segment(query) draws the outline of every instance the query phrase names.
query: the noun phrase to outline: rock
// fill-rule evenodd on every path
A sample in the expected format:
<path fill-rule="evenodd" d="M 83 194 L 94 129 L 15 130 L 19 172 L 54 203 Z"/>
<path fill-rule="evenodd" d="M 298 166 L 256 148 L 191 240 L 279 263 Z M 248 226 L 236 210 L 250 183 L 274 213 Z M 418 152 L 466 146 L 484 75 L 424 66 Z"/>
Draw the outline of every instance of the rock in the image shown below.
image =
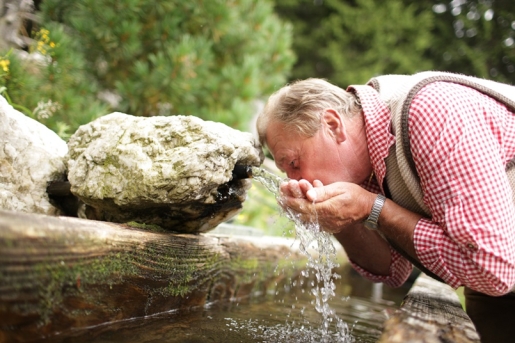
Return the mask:
<path fill-rule="evenodd" d="M 22 212 L 55 215 L 59 215 L 60 211 L 51 204 L 46 192 L 47 182 L 55 180 L 63 180 L 65 176 L 65 167 L 64 158 L 67 152 L 67 145 L 58 135 L 42 124 L 24 115 L 8 104 L 5 98 L 0 97 L 0 209 Z"/>
<path fill-rule="evenodd" d="M 68 142 L 69 153 L 67 161 L 69 181 L 71 185 L 71 192 L 88 205 L 87 218 L 122 223 L 134 221 L 140 223 L 157 225 L 165 229 L 180 232 L 205 232 L 234 216 L 240 209 L 251 184 L 251 180 L 232 180 L 232 172 L 236 164 L 259 166 L 262 160 L 262 151 L 251 134 L 235 130 L 221 123 L 206 121 L 193 116 L 149 117 L 137 117 L 117 112 L 102 117 L 78 129 Z"/>

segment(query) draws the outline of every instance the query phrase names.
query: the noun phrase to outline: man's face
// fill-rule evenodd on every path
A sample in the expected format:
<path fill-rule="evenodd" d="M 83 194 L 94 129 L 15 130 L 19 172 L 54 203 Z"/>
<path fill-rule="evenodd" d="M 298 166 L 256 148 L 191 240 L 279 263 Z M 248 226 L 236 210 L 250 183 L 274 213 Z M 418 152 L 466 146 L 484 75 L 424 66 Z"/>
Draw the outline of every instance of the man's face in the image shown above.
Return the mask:
<path fill-rule="evenodd" d="M 267 131 L 267 144 L 278 168 L 282 171 L 286 173 L 289 178 L 297 180 L 304 179 L 311 183 L 315 180 L 320 180 L 323 184 L 328 184 L 339 181 L 351 181 L 346 179 L 345 173 L 346 169 L 340 156 L 340 147 L 336 139 L 323 124 L 321 128 L 313 137 L 306 137 L 286 130 L 284 124 L 273 120 L 269 125 Z"/>

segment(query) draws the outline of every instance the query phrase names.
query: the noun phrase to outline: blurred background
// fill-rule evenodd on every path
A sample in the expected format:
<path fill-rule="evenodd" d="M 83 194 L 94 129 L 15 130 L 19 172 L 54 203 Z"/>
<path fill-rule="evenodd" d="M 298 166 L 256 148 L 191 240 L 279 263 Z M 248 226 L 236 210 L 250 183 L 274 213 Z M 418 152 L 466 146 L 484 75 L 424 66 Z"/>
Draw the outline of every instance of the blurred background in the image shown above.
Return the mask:
<path fill-rule="evenodd" d="M 205 120 L 217 121 L 243 131 L 253 131 L 253 119 L 271 93 L 290 81 L 310 77 L 321 77 L 344 88 L 351 84 L 361 84 L 377 74 L 409 74 L 425 70 L 436 70 L 462 73 L 512 84 L 515 83 L 515 2 L 511 0 L 460 0 L 444 1 L 412 0 L 168 0 L 155 1 L 139 0 L 0 0 L 0 92 L 15 108 L 52 129 L 65 140 L 80 126 L 103 115 L 117 111 L 139 116 L 195 115 Z M 274 196 L 255 181 L 243 210 L 232 222 L 261 229 L 264 234 L 294 236 L 292 225 L 280 214 Z M 263 167 L 275 172 L 272 161 L 267 160 Z"/>

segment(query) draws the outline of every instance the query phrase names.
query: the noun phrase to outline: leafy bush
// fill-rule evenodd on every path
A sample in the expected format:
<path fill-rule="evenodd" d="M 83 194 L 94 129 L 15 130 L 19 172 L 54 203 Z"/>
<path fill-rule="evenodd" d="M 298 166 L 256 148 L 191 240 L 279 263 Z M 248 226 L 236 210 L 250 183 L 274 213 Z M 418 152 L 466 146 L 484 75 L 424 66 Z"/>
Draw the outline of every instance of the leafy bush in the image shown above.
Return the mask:
<path fill-rule="evenodd" d="M 177 0 L 158 1 L 136 0 L 81 0 L 73 1 L 45 0 L 42 4 L 43 22 L 45 26 L 56 23 L 72 35 L 78 44 L 74 47 L 82 54 L 87 74 L 97 82 L 100 89 L 114 94 L 119 101 L 112 106 L 114 110 L 141 116 L 185 114 L 221 122 L 238 129 L 247 130 L 249 120 L 253 114 L 253 101 L 257 98 L 268 94 L 283 84 L 294 61 L 294 56 L 291 50 L 291 28 L 277 19 L 270 1 L 238 0 L 181 1 Z"/>
<path fill-rule="evenodd" d="M 78 126 L 86 123 L 99 116 L 107 113 L 108 107 L 97 99 L 98 84 L 84 69 L 84 60 L 76 47 L 77 43 L 64 30 L 61 26 L 49 23 L 46 29 L 42 29 L 35 33 L 35 44 L 29 48 L 30 54 L 23 51 L 14 50 L 6 51 L 0 59 L 2 66 L 2 73 L 0 77 L 0 85 L 2 89 L 2 95 L 8 99 L 18 110 L 50 127 L 64 138 L 68 137 Z"/>

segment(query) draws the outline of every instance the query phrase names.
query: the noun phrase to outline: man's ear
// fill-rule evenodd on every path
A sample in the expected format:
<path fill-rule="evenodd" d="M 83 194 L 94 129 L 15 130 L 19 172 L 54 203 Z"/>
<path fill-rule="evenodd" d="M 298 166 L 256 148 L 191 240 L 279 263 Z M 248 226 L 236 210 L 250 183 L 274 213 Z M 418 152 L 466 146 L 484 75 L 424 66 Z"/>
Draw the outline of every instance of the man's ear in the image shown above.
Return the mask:
<path fill-rule="evenodd" d="M 322 119 L 322 123 L 329 132 L 335 139 L 338 144 L 346 140 L 346 129 L 345 124 L 340 115 L 333 109 L 327 109 L 323 111 Z"/>

